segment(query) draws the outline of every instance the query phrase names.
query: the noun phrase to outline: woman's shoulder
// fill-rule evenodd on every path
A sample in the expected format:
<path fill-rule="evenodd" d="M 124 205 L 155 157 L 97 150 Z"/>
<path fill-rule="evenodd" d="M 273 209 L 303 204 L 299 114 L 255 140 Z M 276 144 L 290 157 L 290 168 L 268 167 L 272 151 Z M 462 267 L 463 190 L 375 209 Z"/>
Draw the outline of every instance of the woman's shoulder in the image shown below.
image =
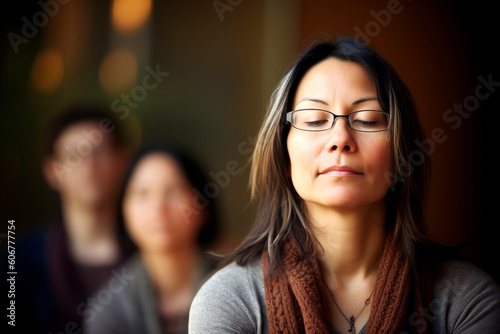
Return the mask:
<path fill-rule="evenodd" d="M 468 296 L 472 289 L 478 289 L 482 291 L 487 291 L 494 294 L 500 294 L 500 289 L 498 284 L 491 276 L 474 264 L 468 261 L 460 260 L 447 260 L 439 264 L 437 278 L 434 284 L 434 289 L 435 295 L 445 298 L 449 298 L 455 296 L 464 298 Z"/>
<path fill-rule="evenodd" d="M 478 333 L 497 333 L 500 329 L 500 287 L 494 279 L 479 267 L 468 261 L 450 260 L 442 262 L 439 266 L 438 275 L 433 288 L 434 295 L 430 307 L 431 311 L 429 317 L 437 332 L 449 333 L 453 332 Z"/>
<path fill-rule="evenodd" d="M 262 264 L 259 259 L 244 266 L 240 266 L 234 262 L 219 270 L 210 277 L 200 289 L 192 302 L 189 321 L 190 332 L 197 333 L 228 333 L 234 331 L 240 333 L 262 333 L 266 326 L 265 292 L 262 277 Z"/>
<path fill-rule="evenodd" d="M 208 281 L 213 281 L 213 285 L 217 282 L 223 281 L 225 284 L 229 283 L 233 283 L 239 285 L 245 283 L 247 284 L 256 282 L 257 281 L 262 282 L 262 263 L 260 259 L 259 260 L 255 260 L 245 265 L 240 265 L 235 262 L 233 262 L 220 269 L 213 274 Z M 248 281 L 241 280 L 244 276 Z"/>
<path fill-rule="evenodd" d="M 112 271 L 110 279 L 94 293 L 82 314 L 85 333 L 124 332 L 127 330 L 133 330 L 137 324 L 142 324 L 141 312 L 147 314 L 155 311 L 155 307 L 152 286 L 140 257 L 136 255 L 134 255 L 125 262 L 123 266 Z"/>
<path fill-rule="evenodd" d="M 260 260 L 257 260 L 243 266 L 239 265 L 235 262 L 231 263 L 214 273 L 204 284 L 199 290 L 195 299 L 205 298 L 227 300 L 226 297 L 237 296 L 243 299 L 249 299 L 255 297 L 256 293 L 264 292 L 264 288 L 262 278 L 262 264 Z"/>
<path fill-rule="evenodd" d="M 452 276 L 450 277 L 458 276 L 464 274 L 468 274 L 468 277 L 473 280 L 489 280 L 493 281 L 492 277 L 485 272 L 476 265 L 469 261 L 465 260 L 447 260 L 440 262 L 438 267 L 439 271 L 439 276 L 443 278 Z"/>

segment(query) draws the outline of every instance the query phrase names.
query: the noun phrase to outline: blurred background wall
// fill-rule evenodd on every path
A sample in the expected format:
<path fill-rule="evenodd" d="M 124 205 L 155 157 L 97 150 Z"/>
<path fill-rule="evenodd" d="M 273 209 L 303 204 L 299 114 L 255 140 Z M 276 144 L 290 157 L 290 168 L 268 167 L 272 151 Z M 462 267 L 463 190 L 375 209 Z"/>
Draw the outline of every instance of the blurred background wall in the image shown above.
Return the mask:
<path fill-rule="evenodd" d="M 101 103 L 118 116 L 134 146 L 162 140 L 182 143 L 201 161 L 213 183 L 212 194 L 218 203 L 223 227 L 218 249 L 233 248 L 248 230 L 254 217 L 255 206 L 249 204 L 247 163 L 270 96 L 276 84 L 296 56 L 317 38 L 324 36 L 356 35 L 393 65 L 412 92 L 428 139 L 427 143 L 433 171 L 427 215 L 433 238 L 439 243 L 450 246 L 464 246 L 464 254 L 499 279 L 495 261 L 499 253 L 496 230 L 498 219 L 495 208 L 498 197 L 494 143 L 498 142 L 492 116 L 498 112 L 500 80 L 496 42 L 499 32 L 494 5 L 482 0 L 472 2 L 408 0 L 341 1 L 315 0 L 187 0 L 179 1 L 145 0 L 19 0 L 2 10 L 1 77 L 0 96 L 1 198 L 2 227 L 7 225 L 7 219 L 15 219 L 19 236 L 48 222 L 57 204 L 57 197 L 42 178 L 40 144 L 47 124 L 63 108 L 76 102 Z M 144 79 L 156 72 L 157 85 L 145 87 Z M 239 171 L 224 178 L 229 165 Z M 7 229 L 0 228 L 0 238 Z"/>

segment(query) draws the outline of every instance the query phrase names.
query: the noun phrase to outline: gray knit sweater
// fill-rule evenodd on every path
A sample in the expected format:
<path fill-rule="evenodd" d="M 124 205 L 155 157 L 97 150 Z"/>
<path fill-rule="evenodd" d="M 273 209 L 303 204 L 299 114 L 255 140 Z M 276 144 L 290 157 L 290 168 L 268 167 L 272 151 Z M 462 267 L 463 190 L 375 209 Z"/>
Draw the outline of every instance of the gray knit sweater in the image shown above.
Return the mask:
<path fill-rule="evenodd" d="M 221 334 L 268 333 L 265 296 L 262 274 L 262 262 L 257 260 L 254 264 L 243 267 L 238 266 L 234 263 L 220 270 L 209 279 L 198 292 L 191 306 L 189 318 L 189 334 Z M 434 296 L 430 305 L 433 310 L 432 314 L 427 314 L 428 323 L 435 333 L 500 334 L 500 288 L 492 278 L 475 266 L 467 262 L 457 261 L 447 261 L 440 266 L 438 277 L 433 286 Z M 416 332 L 422 331 L 427 324 L 413 321 L 410 314 L 409 319 L 410 325 L 415 326 Z M 363 327 L 359 334 L 365 332 Z"/>

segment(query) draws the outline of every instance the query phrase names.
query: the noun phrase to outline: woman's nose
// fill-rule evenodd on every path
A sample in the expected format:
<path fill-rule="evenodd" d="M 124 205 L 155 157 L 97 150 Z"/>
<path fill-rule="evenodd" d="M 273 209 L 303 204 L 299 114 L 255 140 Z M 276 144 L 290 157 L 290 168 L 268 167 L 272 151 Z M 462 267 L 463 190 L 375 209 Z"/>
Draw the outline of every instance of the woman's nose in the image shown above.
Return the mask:
<path fill-rule="evenodd" d="M 354 152 L 357 147 L 354 139 L 352 135 L 353 130 L 349 126 L 347 118 L 341 117 L 337 117 L 334 122 L 333 126 L 328 133 L 329 136 L 327 149 L 331 152 L 335 151 L 342 152 Z"/>

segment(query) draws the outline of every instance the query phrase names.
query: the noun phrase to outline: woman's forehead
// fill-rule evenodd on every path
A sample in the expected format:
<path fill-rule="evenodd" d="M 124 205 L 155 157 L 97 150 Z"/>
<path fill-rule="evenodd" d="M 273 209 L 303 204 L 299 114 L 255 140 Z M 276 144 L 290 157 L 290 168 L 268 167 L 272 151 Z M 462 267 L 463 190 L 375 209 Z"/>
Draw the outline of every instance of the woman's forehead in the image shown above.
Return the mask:
<path fill-rule="evenodd" d="M 309 69 L 299 83 L 293 101 L 295 107 L 300 102 L 313 103 L 319 103 L 327 106 L 333 104 L 338 100 L 352 103 L 360 99 L 377 98 L 377 92 L 375 84 L 367 70 L 360 64 L 354 61 L 339 60 L 333 58 L 329 58 L 315 65 Z"/>

